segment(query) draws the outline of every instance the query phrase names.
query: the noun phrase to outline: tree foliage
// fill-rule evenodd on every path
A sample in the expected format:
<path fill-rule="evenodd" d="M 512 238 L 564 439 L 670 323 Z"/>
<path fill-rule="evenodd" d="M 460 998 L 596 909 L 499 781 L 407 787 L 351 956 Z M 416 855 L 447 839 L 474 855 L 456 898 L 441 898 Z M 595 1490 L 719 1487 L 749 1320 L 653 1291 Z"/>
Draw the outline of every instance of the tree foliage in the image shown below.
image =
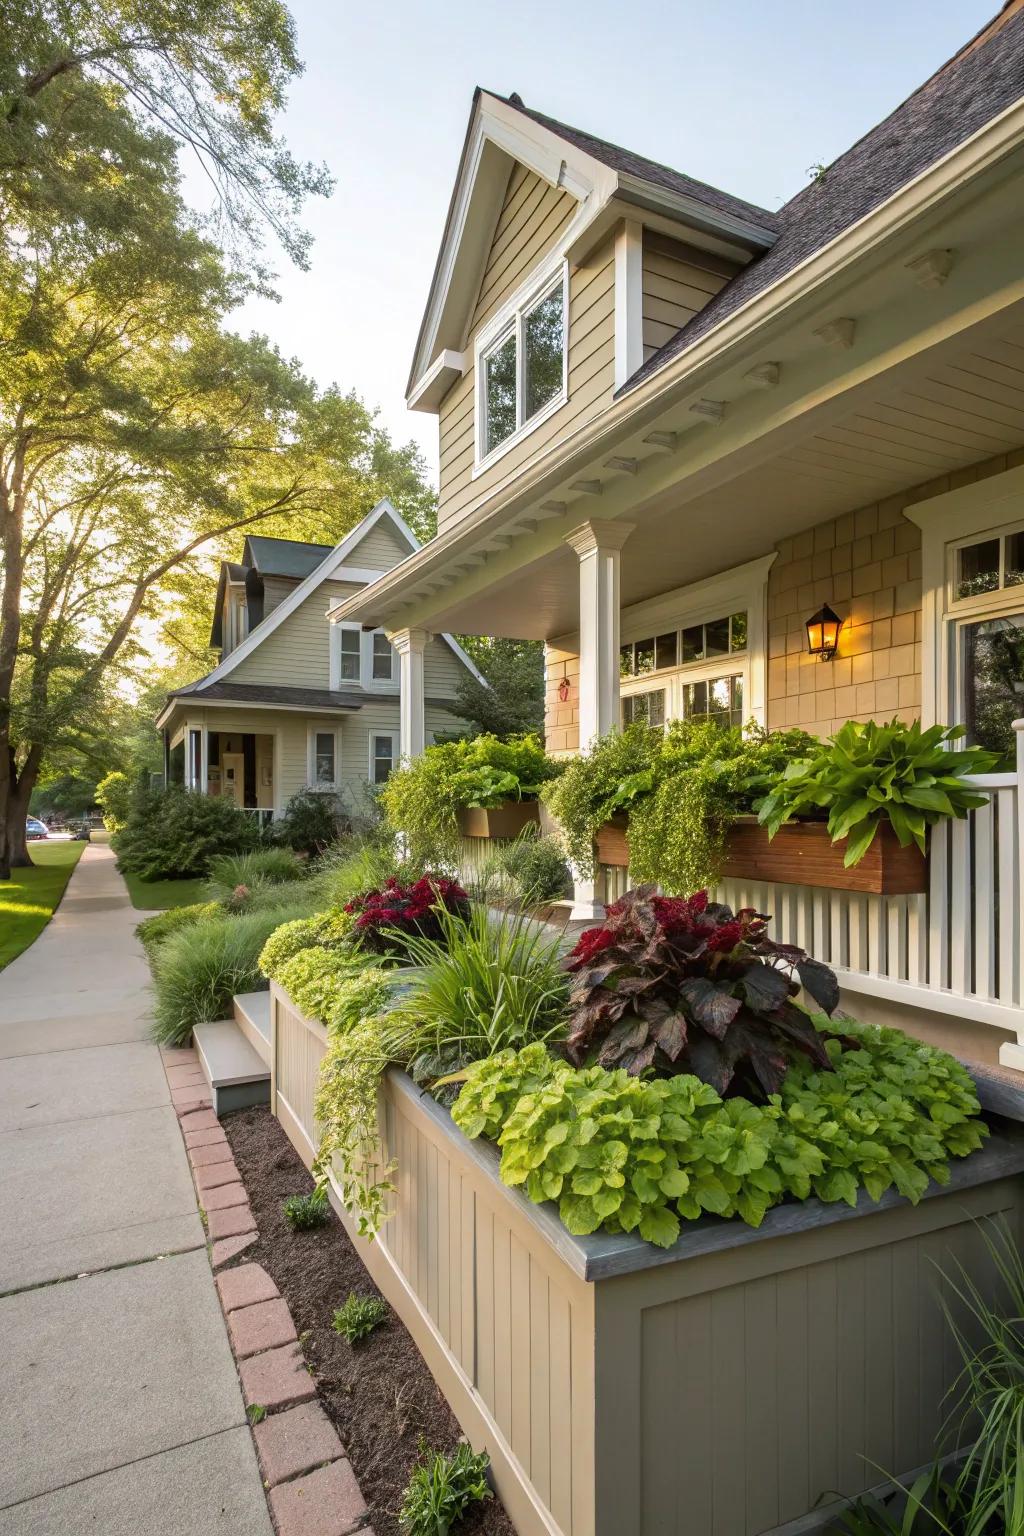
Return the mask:
<path fill-rule="evenodd" d="M 463 671 L 457 686 L 458 713 L 469 721 L 474 734 L 492 734 L 502 738 L 527 733 L 544 735 L 544 679 L 543 648 L 540 642 L 469 636 L 463 636 L 460 641 L 487 681 L 483 685 L 467 671 Z"/>

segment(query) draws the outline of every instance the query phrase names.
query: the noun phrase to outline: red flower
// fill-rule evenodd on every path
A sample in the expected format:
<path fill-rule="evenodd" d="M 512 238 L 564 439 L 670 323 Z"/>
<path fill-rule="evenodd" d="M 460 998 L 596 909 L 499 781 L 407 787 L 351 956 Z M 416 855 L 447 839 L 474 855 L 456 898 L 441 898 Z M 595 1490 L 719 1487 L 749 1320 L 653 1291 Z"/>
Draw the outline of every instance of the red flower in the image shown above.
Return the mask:
<path fill-rule="evenodd" d="M 616 941 L 616 935 L 606 927 L 594 927 L 583 932 L 568 959 L 579 964 L 588 964 L 599 954 L 613 945 Z"/>

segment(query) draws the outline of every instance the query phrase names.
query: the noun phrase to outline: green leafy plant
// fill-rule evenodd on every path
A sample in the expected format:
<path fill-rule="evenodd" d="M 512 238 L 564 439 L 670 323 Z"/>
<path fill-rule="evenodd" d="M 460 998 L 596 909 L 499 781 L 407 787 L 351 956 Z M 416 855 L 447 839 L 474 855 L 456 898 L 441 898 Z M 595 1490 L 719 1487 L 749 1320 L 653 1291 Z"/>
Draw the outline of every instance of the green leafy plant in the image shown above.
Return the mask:
<path fill-rule="evenodd" d="M 319 1020 L 330 1027 L 338 1025 L 338 1021 L 376 1012 L 389 993 L 385 972 L 379 966 L 367 965 L 367 957 L 357 949 L 343 950 L 312 948 L 301 951 L 281 967 L 276 979 L 305 1017 Z"/>
<path fill-rule="evenodd" d="M 867 853 L 881 824 L 889 823 L 903 848 L 915 844 L 925 852 L 927 828 L 948 817 L 965 818 L 969 810 L 986 804 L 987 798 L 963 782 L 964 775 L 988 773 L 997 763 L 995 755 L 975 746 L 952 751 L 948 745 L 964 735 L 963 726 L 921 728 L 919 721 L 909 726 L 895 719 L 887 724 L 847 722 L 833 738 L 809 755 L 788 765 L 781 781 L 760 805 L 759 818 L 773 837 L 781 825 L 797 816 L 828 813 L 828 828 L 834 843 L 846 838 L 845 867 L 855 866 Z"/>
<path fill-rule="evenodd" d="M 725 1099 L 690 1074 L 650 1080 L 596 1066 L 578 1069 L 534 1047 L 481 1060 L 470 1067 L 451 1115 L 466 1135 L 495 1138 L 502 1150 L 501 1179 L 535 1201 L 556 1200 L 563 1223 L 573 1233 L 633 1231 L 658 1246 L 671 1246 L 681 1223 L 709 1212 L 759 1225 L 767 1211 L 786 1197 L 855 1203 L 861 1187 L 876 1201 L 890 1188 L 916 1203 L 931 1179 L 948 1183 L 948 1157 L 965 1155 L 980 1146 L 986 1133 L 971 1079 L 955 1059 L 890 1030 L 854 1025 L 847 1049 L 820 1026 L 833 1070 L 816 1072 L 809 1060 L 799 1064 L 764 1106 L 739 1098 Z"/>
<path fill-rule="evenodd" d="M 128 775 L 119 771 L 111 771 L 96 785 L 94 796 L 102 811 L 105 828 L 112 833 L 116 832 L 125 825 L 131 810 L 135 794 L 135 787 Z"/>
<path fill-rule="evenodd" d="M 262 1422 L 267 1416 L 267 1410 L 265 1405 L 254 1403 L 247 1406 L 247 1416 L 251 1425 L 256 1425 Z"/>
<path fill-rule="evenodd" d="M 561 776 L 544 787 L 542 797 L 556 819 L 567 856 L 585 879 L 594 873 L 594 839 L 600 827 L 618 813 L 631 810 L 638 799 L 652 791 L 655 781 L 655 766 L 660 748 L 660 734 L 640 723 L 601 738 L 567 762 Z"/>
<path fill-rule="evenodd" d="M 458 740 L 432 746 L 391 776 L 380 791 L 380 801 L 391 829 L 401 834 L 415 857 L 436 862 L 451 862 L 457 854 L 459 837 L 457 811 L 463 807 L 495 807 L 509 800 L 536 799 L 542 786 L 562 772 L 562 764 L 546 756 L 537 736 L 525 736 L 506 741 L 487 735 L 468 740 Z"/>
<path fill-rule="evenodd" d="M 333 843 L 347 823 L 341 803 L 337 795 L 332 792 L 308 788 L 298 791 L 288 802 L 283 813 L 273 824 L 272 834 L 275 841 L 298 852 L 310 854 L 319 854 Z"/>
<path fill-rule="evenodd" d="M 218 902 L 210 901 L 179 907 L 172 907 L 152 915 L 136 925 L 135 933 L 150 951 L 176 932 L 193 927 L 199 923 L 222 915 L 222 908 Z"/>
<path fill-rule="evenodd" d="M 350 1344 L 355 1344 L 367 1336 L 384 1321 L 388 1314 L 388 1306 L 381 1297 L 361 1297 L 351 1292 L 344 1304 L 333 1313 L 332 1326 L 335 1331 L 345 1337 Z"/>
<path fill-rule="evenodd" d="M 573 977 L 566 1053 L 578 1064 L 592 1060 L 638 1073 L 652 1066 L 663 1072 L 691 1072 L 723 1093 L 739 1088 L 758 1098 L 777 1091 L 791 1063 L 802 1053 L 825 1069 L 829 1064 L 822 1038 L 794 999 L 802 987 L 829 1014 L 837 1007 L 840 992 L 833 972 L 797 947 L 774 943 L 767 935 L 767 919 L 747 908 L 737 914 L 699 893 L 689 898 L 662 897 L 653 886 L 640 886 L 607 908 L 605 924 L 585 930 L 564 963 Z"/>
<path fill-rule="evenodd" d="M 319 1187 L 307 1194 L 290 1196 L 282 1203 L 282 1210 L 288 1224 L 293 1231 L 303 1231 L 321 1228 L 329 1223 L 331 1215 L 329 1201 L 325 1190 Z"/>
<path fill-rule="evenodd" d="M 473 1505 L 493 1497 L 486 1475 L 490 1460 L 485 1453 L 474 1453 L 468 1444 L 461 1442 L 451 1454 L 429 1450 L 421 1440 L 419 1461 L 410 1478 L 399 1515 L 399 1523 L 406 1536 L 445 1536 Z"/>
<path fill-rule="evenodd" d="M 259 965 L 259 956 L 270 934 L 283 923 L 305 914 L 308 910 L 300 900 L 278 907 L 240 915 L 221 913 L 176 931 L 150 950 L 156 996 L 153 1032 L 160 1043 L 171 1045 L 184 1044 L 196 1024 L 230 1017 L 233 995 L 266 987 Z"/>
<path fill-rule="evenodd" d="M 125 824 L 111 841 L 123 869 L 146 880 L 207 876 L 211 860 L 219 854 L 241 852 L 257 847 L 260 833 L 253 819 L 237 808 L 229 797 L 192 793 L 177 785 L 168 789 L 135 796 Z"/>

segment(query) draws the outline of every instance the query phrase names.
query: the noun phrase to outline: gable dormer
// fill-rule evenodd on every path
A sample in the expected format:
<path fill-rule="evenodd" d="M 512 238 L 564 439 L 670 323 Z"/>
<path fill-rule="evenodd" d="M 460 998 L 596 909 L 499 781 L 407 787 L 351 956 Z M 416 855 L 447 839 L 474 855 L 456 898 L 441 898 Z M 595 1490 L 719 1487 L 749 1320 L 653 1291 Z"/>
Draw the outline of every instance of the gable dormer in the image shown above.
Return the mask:
<path fill-rule="evenodd" d="M 771 214 L 528 109 L 519 99 L 478 91 L 416 352 L 407 396 L 410 408 L 438 413 L 440 438 L 440 529 L 456 523 L 481 501 L 607 409 L 629 377 L 758 252 L 773 243 L 776 224 Z"/>

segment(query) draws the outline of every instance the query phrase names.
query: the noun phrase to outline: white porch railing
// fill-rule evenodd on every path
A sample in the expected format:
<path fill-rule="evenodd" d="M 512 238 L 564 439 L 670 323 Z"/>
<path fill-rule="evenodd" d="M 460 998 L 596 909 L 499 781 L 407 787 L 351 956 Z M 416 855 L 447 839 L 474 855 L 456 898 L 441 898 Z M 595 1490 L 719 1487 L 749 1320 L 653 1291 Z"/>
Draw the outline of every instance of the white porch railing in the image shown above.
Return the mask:
<path fill-rule="evenodd" d="M 270 825 L 275 818 L 275 812 L 273 808 L 244 806 L 239 808 L 247 815 L 256 819 L 258 826 L 262 829 Z"/>
<path fill-rule="evenodd" d="M 725 880 L 715 894 L 734 908 L 751 906 L 772 916 L 772 936 L 800 946 L 835 969 L 844 990 L 996 1026 L 1017 1033 L 1019 1044 L 1003 1046 L 1000 1059 L 1007 1065 L 1024 1069 L 1024 979 L 1022 975 L 1022 901 L 1024 897 L 1024 721 L 1017 723 L 1017 772 L 978 777 L 967 781 L 989 795 L 988 803 L 967 817 L 932 829 L 929 847 L 929 890 L 922 895 L 885 897 L 794 885 Z M 628 882 L 627 870 L 602 868 L 606 901 L 622 893 Z"/>

